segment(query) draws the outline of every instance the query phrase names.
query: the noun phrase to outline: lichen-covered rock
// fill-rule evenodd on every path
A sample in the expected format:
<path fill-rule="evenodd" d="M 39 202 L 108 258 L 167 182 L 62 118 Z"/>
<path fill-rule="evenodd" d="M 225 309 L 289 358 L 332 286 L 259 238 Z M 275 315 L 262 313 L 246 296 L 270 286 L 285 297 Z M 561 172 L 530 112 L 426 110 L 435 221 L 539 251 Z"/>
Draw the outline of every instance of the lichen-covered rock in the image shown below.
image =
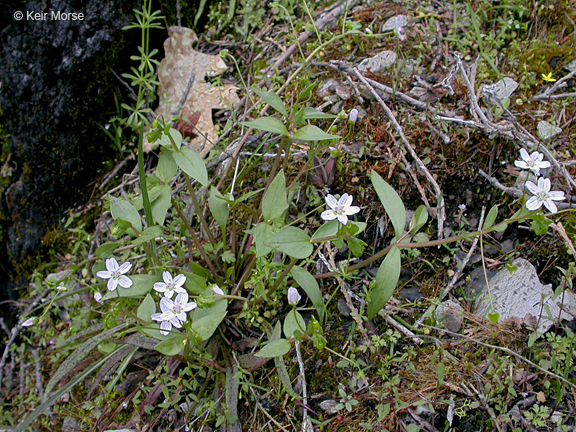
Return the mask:
<path fill-rule="evenodd" d="M 140 35 L 137 31 L 123 33 L 122 28 L 130 23 L 136 2 L 132 0 L 94 0 L 89 2 L 32 0 L 25 2 L 10 0 L 4 2 L 0 12 L 0 107 L 4 113 L 0 121 L 5 125 L 12 171 L 12 185 L 0 191 L 2 202 L 0 214 L 3 227 L 0 260 L 4 269 L 21 265 L 27 255 L 36 251 L 47 231 L 58 224 L 62 211 L 89 198 L 91 193 L 90 183 L 94 182 L 103 161 L 115 157 L 108 140 L 98 124 L 105 124 L 115 113 L 114 91 L 120 85 L 111 72 L 114 67 L 117 73 L 129 71 L 131 54 L 135 53 Z M 71 20 L 54 19 L 53 13 L 83 13 L 83 19 Z M 7 279 L 0 282 L 0 300 L 10 296 L 6 289 Z M 43 20 L 35 20 L 33 13 L 48 13 Z M 24 16 L 21 20 L 14 19 L 15 12 L 22 12 Z"/>

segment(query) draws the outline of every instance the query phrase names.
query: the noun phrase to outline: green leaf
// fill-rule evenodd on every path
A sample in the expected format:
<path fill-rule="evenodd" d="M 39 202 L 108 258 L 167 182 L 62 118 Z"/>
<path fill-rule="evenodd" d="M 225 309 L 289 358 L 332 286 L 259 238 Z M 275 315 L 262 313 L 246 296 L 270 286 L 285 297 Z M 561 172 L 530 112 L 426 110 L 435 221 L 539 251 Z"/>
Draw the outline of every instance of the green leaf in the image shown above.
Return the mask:
<path fill-rule="evenodd" d="M 138 274 L 134 275 L 126 275 L 133 281 L 133 285 L 130 288 L 126 289 L 119 286 L 116 290 L 107 292 L 103 297 L 103 300 L 108 300 L 114 298 L 123 297 L 132 298 L 143 297 L 150 292 L 153 288 L 154 283 L 159 281 L 158 277 L 154 275 Z"/>
<path fill-rule="evenodd" d="M 165 184 L 169 184 L 177 173 L 177 165 L 173 157 L 173 152 L 163 149 L 161 150 L 158 160 L 158 164 L 155 172 L 157 177 Z"/>
<path fill-rule="evenodd" d="M 169 356 L 173 356 L 179 354 L 184 348 L 184 341 L 186 340 L 186 336 L 183 334 L 175 334 L 169 338 L 162 341 L 155 346 L 155 349 L 162 354 Z"/>
<path fill-rule="evenodd" d="M 45 389 L 45 396 L 49 396 L 54 387 L 69 373 L 99 344 L 110 336 L 127 327 L 129 324 L 122 324 L 102 333 L 99 333 L 86 341 L 81 345 L 71 354 L 64 361 L 53 376 L 52 376 Z"/>
<path fill-rule="evenodd" d="M 226 299 L 217 299 L 210 308 L 198 308 L 194 310 L 193 321 L 191 328 L 199 335 L 200 340 L 204 341 L 210 338 L 227 315 L 227 309 L 228 303 Z M 213 295 L 211 291 L 208 288 L 205 295 Z"/>
<path fill-rule="evenodd" d="M 498 207 L 499 206 L 495 205 L 489 210 L 488 214 L 485 219 L 482 228 L 483 230 L 489 228 L 493 225 L 496 220 L 496 219 L 498 212 Z"/>
<path fill-rule="evenodd" d="M 110 210 L 112 215 L 115 220 L 120 219 L 130 223 L 138 232 L 142 232 L 142 225 L 140 216 L 137 210 L 128 202 L 124 200 L 118 199 L 114 197 L 110 197 Z M 135 236 L 136 233 L 130 230 Z"/>
<path fill-rule="evenodd" d="M 310 242 L 310 237 L 301 229 L 289 226 L 283 228 L 279 231 L 271 236 L 267 243 L 272 248 L 284 253 L 293 258 L 302 259 L 309 257 L 313 251 L 313 246 Z"/>
<path fill-rule="evenodd" d="M 369 321 L 372 320 L 388 301 L 396 288 L 399 279 L 401 267 L 401 254 L 400 249 L 396 246 L 392 246 L 379 268 L 376 277 L 376 287 L 372 290 L 370 303 L 367 312 Z"/>
<path fill-rule="evenodd" d="M 394 228 L 396 237 L 400 238 L 404 232 L 406 221 L 406 211 L 403 203 L 399 196 L 390 185 L 383 180 L 379 174 L 372 170 L 371 177 L 372 183 L 379 198 L 387 214 L 391 221 Z"/>
<path fill-rule="evenodd" d="M 489 313 L 487 314 L 487 318 L 493 323 L 497 323 L 499 318 L 499 314 L 495 312 L 493 313 Z"/>
<path fill-rule="evenodd" d="M 262 117 L 251 121 L 245 122 L 241 122 L 242 125 L 255 129 L 274 133 L 278 133 L 285 136 L 290 137 L 289 133 L 285 125 L 279 120 L 275 118 L 271 117 Z"/>
<path fill-rule="evenodd" d="M 421 205 L 416 211 L 412 217 L 409 225 L 409 229 L 413 235 L 427 222 L 428 216 L 428 212 L 425 206 Z"/>
<path fill-rule="evenodd" d="M 137 310 L 137 317 L 141 320 L 147 323 L 151 322 L 151 315 L 156 312 L 156 305 L 151 295 L 148 293 Z"/>
<path fill-rule="evenodd" d="M 281 217 L 288 206 L 287 201 L 286 184 L 283 170 L 281 170 L 270 184 L 270 185 L 263 198 L 262 203 L 262 215 L 265 221 L 272 221 Z"/>
<path fill-rule="evenodd" d="M 494 227 L 494 231 L 497 232 L 504 232 L 507 228 L 508 225 L 507 222 L 502 222 L 500 223 Z"/>
<path fill-rule="evenodd" d="M 159 188 L 160 192 L 156 199 L 151 203 L 151 209 L 154 220 L 161 226 L 164 226 L 165 219 L 167 212 L 171 205 L 171 189 L 169 185 L 161 185 L 157 187 Z"/>
<path fill-rule="evenodd" d="M 313 119 L 333 119 L 337 117 L 336 115 L 325 113 L 314 108 L 309 107 L 305 107 L 307 108 L 304 108 L 302 117 L 304 120 Z"/>
<path fill-rule="evenodd" d="M 138 245 L 155 239 L 158 237 L 162 236 L 163 232 L 162 228 L 158 226 L 153 226 L 145 229 L 140 236 L 132 241 L 132 245 Z"/>
<path fill-rule="evenodd" d="M 113 242 L 108 242 L 110 243 L 105 243 L 98 247 L 95 253 L 96 257 L 102 259 L 109 258 L 113 255 L 114 251 L 120 247 L 120 244 Z"/>
<path fill-rule="evenodd" d="M 292 138 L 303 141 L 316 141 L 336 139 L 340 139 L 340 136 L 336 135 L 329 134 L 323 131 L 319 128 L 313 125 L 309 125 L 303 127 L 299 129 L 293 134 Z"/>
<path fill-rule="evenodd" d="M 176 152 L 173 152 L 173 157 L 177 165 L 189 176 L 196 180 L 204 186 L 208 186 L 208 175 L 204 161 L 200 155 L 194 151 L 186 147 L 182 147 L 180 151 Z"/>
<path fill-rule="evenodd" d="M 325 311 L 324 303 L 319 285 L 317 281 L 310 273 L 300 266 L 294 266 L 291 271 L 292 276 L 296 282 L 304 291 L 316 309 L 321 323 L 323 323 Z"/>
<path fill-rule="evenodd" d="M 255 87 L 251 87 L 252 91 L 261 97 L 265 102 L 279 113 L 286 117 L 288 116 L 286 109 L 282 100 L 276 93 L 272 92 L 267 92 Z"/>
<path fill-rule="evenodd" d="M 436 364 L 436 372 L 438 380 L 439 385 L 443 385 L 444 381 L 445 371 L 445 366 L 443 363 L 440 363 Z"/>
<path fill-rule="evenodd" d="M 169 131 L 170 136 L 176 145 L 176 148 L 180 150 L 183 138 L 180 132 L 174 128 L 170 128 Z M 169 148 L 174 149 L 172 142 L 167 134 L 163 133 L 158 142 L 161 146 Z"/>
<path fill-rule="evenodd" d="M 285 336 L 289 339 L 293 336 L 295 332 L 304 333 L 306 330 L 306 325 L 304 320 L 302 316 L 297 312 L 294 307 L 286 316 L 284 322 L 284 328 L 283 326 Z"/>
<path fill-rule="evenodd" d="M 269 343 L 265 346 L 257 353 L 254 355 L 258 357 L 270 358 L 282 356 L 289 352 L 291 348 L 291 344 L 285 339 L 279 339 Z"/>
<path fill-rule="evenodd" d="M 216 188 L 212 186 L 211 188 L 209 202 L 209 208 L 216 222 L 220 225 L 221 229 L 224 229 L 227 223 L 229 215 L 229 208 L 227 202 L 222 195 Z"/>
<path fill-rule="evenodd" d="M 265 222 L 260 222 L 253 230 L 253 236 L 254 242 L 256 249 L 256 254 L 257 258 L 264 256 L 271 252 L 271 248 L 267 244 L 269 240 L 274 233 L 274 229 L 273 226 L 269 225 Z"/>
<path fill-rule="evenodd" d="M 182 270 L 180 272 L 186 276 L 185 286 L 188 291 L 194 295 L 200 295 L 205 292 L 207 286 L 205 278 L 199 275 Z"/>
<path fill-rule="evenodd" d="M 316 231 L 312 236 L 312 241 L 322 238 L 326 238 L 335 236 L 337 234 L 340 223 L 336 218 L 334 220 L 327 222 L 320 227 Z M 365 229 L 368 223 L 364 222 L 361 222 L 349 221 L 350 225 L 356 228 L 355 235 L 362 233 Z"/>

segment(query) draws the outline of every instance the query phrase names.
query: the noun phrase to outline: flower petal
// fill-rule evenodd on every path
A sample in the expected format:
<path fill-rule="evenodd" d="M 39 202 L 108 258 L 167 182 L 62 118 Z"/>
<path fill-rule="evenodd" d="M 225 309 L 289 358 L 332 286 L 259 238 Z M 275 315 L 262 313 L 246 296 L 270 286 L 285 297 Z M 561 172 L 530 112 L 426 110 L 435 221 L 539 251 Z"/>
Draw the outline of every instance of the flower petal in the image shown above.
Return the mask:
<path fill-rule="evenodd" d="M 323 212 L 322 211 L 321 217 L 323 220 L 330 221 L 336 219 L 336 215 L 334 211 L 335 210 L 327 210 Z"/>
<path fill-rule="evenodd" d="M 173 280 L 173 283 L 174 287 L 180 287 L 184 284 L 186 280 L 186 276 L 182 274 L 178 274 Z"/>
<path fill-rule="evenodd" d="M 551 191 L 547 194 L 550 199 L 557 200 L 564 200 L 565 198 L 565 193 L 561 191 Z"/>
<path fill-rule="evenodd" d="M 108 279 L 112 276 L 111 272 L 107 271 L 98 271 L 96 275 L 97 275 L 97 277 L 104 279 Z"/>
<path fill-rule="evenodd" d="M 160 326 L 160 333 L 163 335 L 168 335 L 172 328 L 172 325 L 170 321 L 163 321 Z"/>
<path fill-rule="evenodd" d="M 353 197 L 351 196 L 346 193 L 342 195 L 339 201 L 339 204 L 343 207 L 348 207 L 352 203 Z"/>
<path fill-rule="evenodd" d="M 166 291 L 166 284 L 162 282 L 156 282 L 153 287 L 157 292 L 161 292 L 162 293 Z"/>
<path fill-rule="evenodd" d="M 348 221 L 348 219 L 346 215 L 345 214 L 341 214 L 337 216 L 339 222 L 343 225 L 347 225 Z"/>
<path fill-rule="evenodd" d="M 173 280 L 172 277 L 171 273 L 167 271 L 164 271 L 163 274 L 163 279 L 166 284 L 171 284 Z"/>
<path fill-rule="evenodd" d="M 520 160 L 516 160 L 514 163 L 514 165 L 522 169 L 527 169 L 529 168 L 526 162 Z"/>
<path fill-rule="evenodd" d="M 167 297 L 163 297 L 160 301 L 160 307 L 163 313 L 164 312 L 171 311 L 173 310 L 175 305 L 173 301 L 169 298 Z"/>
<path fill-rule="evenodd" d="M 188 302 L 183 308 L 183 310 L 187 312 L 193 310 L 197 307 L 197 303 L 195 302 Z"/>
<path fill-rule="evenodd" d="M 539 197 L 534 196 L 527 200 L 526 205 L 526 206 L 528 209 L 529 210 L 534 211 L 538 209 L 542 206 L 542 202 L 537 198 Z"/>
<path fill-rule="evenodd" d="M 338 204 L 338 202 L 334 196 L 330 194 L 328 194 L 325 199 L 326 203 L 330 208 L 335 209 Z"/>
<path fill-rule="evenodd" d="M 124 262 L 119 268 L 118 271 L 120 274 L 124 274 L 130 270 L 132 266 L 132 263 L 128 262 Z"/>
<path fill-rule="evenodd" d="M 544 204 L 548 210 L 552 213 L 557 213 L 558 209 L 556 205 L 553 200 L 549 199 L 548 199 L 544 201 Z"/>
<path fill-rule="evenodd" d="M 113 291 L 117 288 L 118 284 L 118 280 L 114 278 L 110 278 L 107 283 L 107 288 L 109 291 Z"/>
<path fill-rule="evenodd" d="M 539 186 L 530 181 L 527 181 L 525 185 L 528 190 L 534 195 L 535 195 L 539 194 L 540 190 Z"/>
<path fill-rule="evenodd" d="M 162 321 L 161 316 L 163 315 L 160 313 L 155 313 L 151 315 L 151 319 L 155 321 Z"/>
<path fill-rule="evenodd" d="M 522 148 L 520 150 L 520 154 L 522 159 L 527 162 L 531 160 L 530 156 L 527 151 L 526 149 Z"/>
<path fill-rule="evenodd" d="M 127 289 L 131 287 L 133 283 L 133 281 L 128 277 L 124 275 L 120 276 L 119 285 L 123 288 Z"/>
<path fill-rule="evenodd" d="M 108 271 L 113 272 L 117 271 L 119 267 L 117 261 L 114 259 L 116 258 L 110 258 L 106 260 L 106 267 Z"/>
<path fill-rule="evenodd" d="M 360 208 L 356 206 L 349 206 L 344 209 L 344 213 L 347 215 L 353 215 L 359 212 L 360 210 Z"/>
<path fill-rule="evenodd" d="M 185 305 L 188 301 L 188 297 L 189 297 L 187 292 L 183 292 L 185 293 L 179 293 L 176 298 L 174 303 L 178 303 L 180 305 Z"/>
<path fill-rule="evenodd" d="M 551 185 L 550 179 L 540 178 L 538 180 L 538 186 L 540 190 L 546 193 L 547 193 L 550 191 Z"/>

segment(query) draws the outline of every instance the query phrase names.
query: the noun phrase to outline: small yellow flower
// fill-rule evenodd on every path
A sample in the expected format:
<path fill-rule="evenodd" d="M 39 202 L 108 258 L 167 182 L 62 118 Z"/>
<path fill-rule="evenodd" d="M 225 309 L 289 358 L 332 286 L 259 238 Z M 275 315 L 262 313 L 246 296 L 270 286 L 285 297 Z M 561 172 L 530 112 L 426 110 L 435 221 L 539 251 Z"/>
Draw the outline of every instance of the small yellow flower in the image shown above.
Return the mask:
<path fill-rule="evenodd" d="M 542 79 L 546 82 L 553 82 L 557 81 L 556 79 L 552 78 L 552 72 L 547 73 L 549 74 L 541 74 Z"/>

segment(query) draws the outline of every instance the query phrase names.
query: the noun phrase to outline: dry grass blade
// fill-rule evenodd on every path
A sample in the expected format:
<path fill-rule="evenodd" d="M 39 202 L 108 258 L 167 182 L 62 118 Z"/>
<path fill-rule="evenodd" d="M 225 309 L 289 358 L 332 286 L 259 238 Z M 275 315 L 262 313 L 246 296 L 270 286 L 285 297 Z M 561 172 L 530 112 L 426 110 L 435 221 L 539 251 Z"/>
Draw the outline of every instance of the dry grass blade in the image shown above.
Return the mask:
<path fill-rule="evenodd" d="M 61 365 L 46 386 L 45 397 L 49 397 L 51 391 L 61 379 L 65 377 L 70 372 L 101 342 L 113 334 L 127 327 L 127 324 L 123 324 L 113 328 L 90 339 L 85 342 L 72 353 Z"/>

